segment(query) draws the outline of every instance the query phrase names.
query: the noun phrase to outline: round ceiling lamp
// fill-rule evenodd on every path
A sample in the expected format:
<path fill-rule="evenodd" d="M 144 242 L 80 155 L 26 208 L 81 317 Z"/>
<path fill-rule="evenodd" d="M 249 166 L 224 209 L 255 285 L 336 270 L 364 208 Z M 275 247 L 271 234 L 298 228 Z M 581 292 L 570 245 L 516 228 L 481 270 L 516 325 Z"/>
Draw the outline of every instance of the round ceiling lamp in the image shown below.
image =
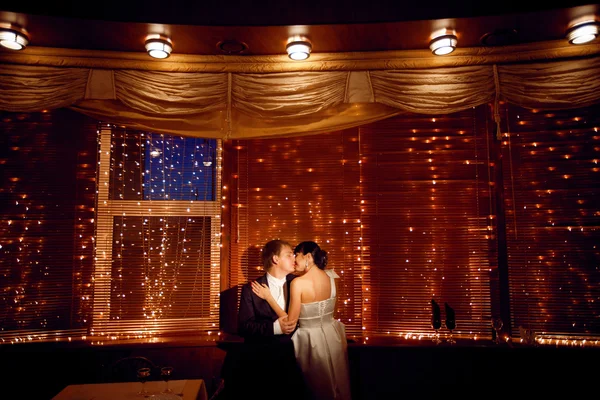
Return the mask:
<path fill-rule="evenodd" d="M 21 50 L 25 48 L 29 43 L 29 39 L 27 31 L 23 28 L 19 26 L 13 24 L 7 23 L 0 23 L 0 45 L 8 49 L 15 50 Z"/>
<path fill-rule="evenodd" d="M 298 61 L 307 59 L 309 57 L 312 50 L 312 46 L 309 40 L 305 38 L 295 38 L 290 40 L 286 46 L 286 51 L 290 59 Z"/>
<path fill-rule="evenodd" d="M 599 23 L 593 20 L 588 20 L 576 24 L 570 27 L 567 31 L 567 38 L 570 44 L 582 44 L 587 43 L 594 40 L 598 37 L 599 33 Z"/>
<path fill-rule="evenodd" d="M 431 50 L 434 55 L 446 55 L 452 53 L 456 49 L 457 43 L 457 39 L 456 35 L 452 34 L 447 34 L 445 35 L 437 36 L 431 41 L 429 46 Z"/>
<path fill-rule="evenodd" d="M 146 50 L 151 57 L 159 59 L 163 59 L 169 57 L 173 49 L 172 41 L 168 37 L 158 34 L 152 34 L 147 36 L 145 42 L 145 46 Z"/>

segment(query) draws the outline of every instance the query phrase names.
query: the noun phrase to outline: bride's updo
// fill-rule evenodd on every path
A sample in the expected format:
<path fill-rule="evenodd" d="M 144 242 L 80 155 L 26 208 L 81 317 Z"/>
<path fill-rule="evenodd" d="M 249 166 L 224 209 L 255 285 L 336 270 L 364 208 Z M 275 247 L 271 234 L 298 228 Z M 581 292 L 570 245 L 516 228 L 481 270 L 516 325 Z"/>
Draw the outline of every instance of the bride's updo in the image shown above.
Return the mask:
<path fill-rule="evenodd" d="M 317 267 L 323 270 L 326 268 L 328 260 L 327 251 L 321 249 L 315 242 L 311 241 L 305 241 L 300 243 L 296 246 L 294 250 L 294 254 L 300 253 L 304 255 L 310 253 Z"/>

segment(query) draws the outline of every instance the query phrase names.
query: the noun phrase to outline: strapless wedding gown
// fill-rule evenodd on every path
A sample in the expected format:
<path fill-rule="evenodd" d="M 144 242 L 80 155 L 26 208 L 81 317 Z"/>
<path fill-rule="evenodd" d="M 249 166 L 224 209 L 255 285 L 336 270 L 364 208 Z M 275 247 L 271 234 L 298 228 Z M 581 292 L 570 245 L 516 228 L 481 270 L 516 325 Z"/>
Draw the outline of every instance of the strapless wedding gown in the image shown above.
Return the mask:
<path fill-rule="evenodd" d="M 344 324 L 337 320 L 333 316 L 336 299 L 336 293 L 334 277 L 339 277 L 331 270 L 326 270 L 331 279 L 331 295 L 329 299 L 317 302 L 301 304 L 298 328 L 292 337 L 296 358 L 302 370 L 311 399 L 321 399 L 325 400 L 338 399 L 351 399 L 349 365 L 347 349 L 347 342 Z"/>

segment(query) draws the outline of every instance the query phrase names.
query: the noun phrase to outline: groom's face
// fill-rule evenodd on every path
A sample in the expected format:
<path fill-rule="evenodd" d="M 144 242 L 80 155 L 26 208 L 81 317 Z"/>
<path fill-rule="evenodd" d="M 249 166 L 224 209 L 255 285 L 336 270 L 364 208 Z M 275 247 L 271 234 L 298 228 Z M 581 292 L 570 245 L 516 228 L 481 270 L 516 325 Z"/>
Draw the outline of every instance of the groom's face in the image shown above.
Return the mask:
<path fill-rule="evenodd" d="M 294 254 L 292 248 L 288 246 L 284 246 L 281 250 L 278 259 L 278 264 L 279 268 L 287 274 L 293 273 L 295 269 L 294 266 Z"/>

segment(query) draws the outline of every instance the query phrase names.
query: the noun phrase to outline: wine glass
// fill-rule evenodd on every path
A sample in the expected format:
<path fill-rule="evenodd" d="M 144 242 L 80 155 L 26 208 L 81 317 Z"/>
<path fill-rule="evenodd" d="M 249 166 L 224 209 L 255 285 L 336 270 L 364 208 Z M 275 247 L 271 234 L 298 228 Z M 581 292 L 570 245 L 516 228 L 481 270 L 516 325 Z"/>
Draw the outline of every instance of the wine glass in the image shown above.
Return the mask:
<path fill-rule="evenodd" d="M 438 331 L 441 327 L 441 320 L 439 319 L 433 319 L 432 322 L 432 326 L 435 331 L 435 333 L 434 337 L 432 341 L 436 344 L 440 344 L 441 342 L 440 338 L 438 337 L 440 336 Z"/>
<path fill-rule="evenodd" d="M 164 380 L 166 385 L 164 391 L 163 389 L 163 393 L 172 393 L 173 391 L 169 388 L 168 383 L 170 378 L 173 371 L 173 367 L 169 366 L 166 366 L 161 368 L 161 376 L 163 380 Z"/>
<path fill-rule="evenodd" d="M 455 344 L 456 342 L 453 338 L 453 331 L 456 327 L 456 323 L 455 319 L 452 318 L 452 319 L 447 318 L 445 322 L 446 322 L 446 328 L 450 330 L 449 331 L 450 333 L 448 338 L 447 341 L 450 344 Z"/>
<path fill-rule="evenodd" d="M 441 328 L 441 315 L 439 306 L 436 301 L 433 299 L 431 300 L 432 312 L 432 317 L 431 319 L 432 327 L 435 331 L 435 334 L 433 340 L 432 340 L 436 345 L 441 343 L 438 330 Z"/>
<path fill-rule="evenodd" d="M 138 393 L 139 396 L 148 397 L 149 393 L 145 390 L 145 383 L 148 379 L 150 375 L 151 370 L 148 368 L 144 367 L 137 370 L 137 377 L 138 379 L 141 383 L 141 389 Z"/>
<path fill-rule="evenodd" d="M 456 323 L 455 312 L 453 308 L 446 302 L 445 305 L 445 311 L 446 315 L 445 322 L 446 328 L 449 329 L 450 333 L 449 338 L 448 336 L 447 342 L 452 345 L 456 343 L 456 342 L 453 338 L 453 331 L 456 327 Z"/>
<path fill-rule="evenodd" d="M 503 322 L 501 318 L 499 317 L 492 317 L 491 323 L 493 328 L 495 331 L 495 344 L 500 344 L 500 332 L 503 326 Z"/>

